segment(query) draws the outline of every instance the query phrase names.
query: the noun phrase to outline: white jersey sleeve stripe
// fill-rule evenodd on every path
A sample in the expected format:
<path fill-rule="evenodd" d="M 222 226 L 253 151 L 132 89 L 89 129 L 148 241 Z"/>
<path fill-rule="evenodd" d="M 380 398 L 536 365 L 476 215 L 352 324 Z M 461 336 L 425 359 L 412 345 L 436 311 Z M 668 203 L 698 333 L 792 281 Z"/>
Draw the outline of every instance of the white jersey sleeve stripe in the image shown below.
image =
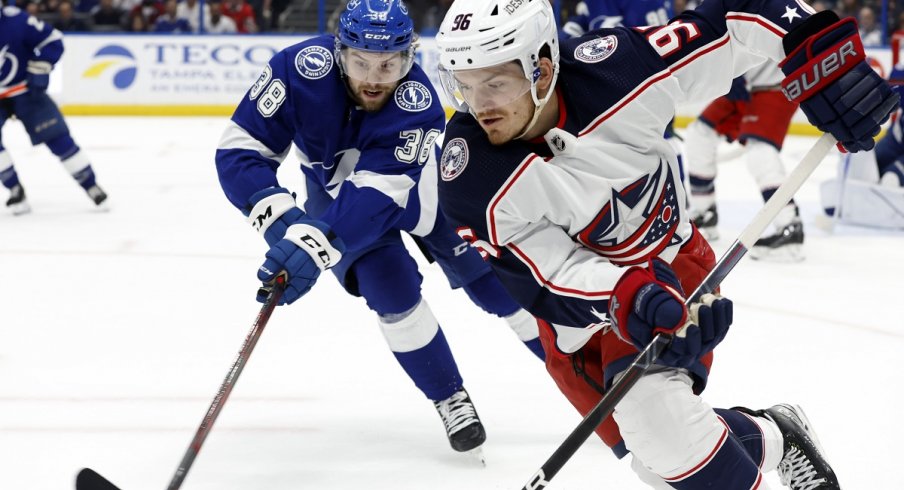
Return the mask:
<path fill-rule="evenodd" d="M 393 200 L 399 207 L 404 209 L 407 204 L 410 191 L 416 184 L 408 175 L 388 175 L 367 171 L 360 171 L 352 174 L 347 180 L 358 188 L 368 187 L 376 190 L 384 194 Z"/>
<path fill-rule="evenodd" d="M 291 144 L 279 154 L 276 153 L 260 141 L 251 136 L 246 130 L 233 121 L 229 121 L 219 143 L 218 148 L 223 150 L 230 149 L 239 149 L 256 151 L 264 157 L 281 163 L 286 157 L 292 146 Z"/>

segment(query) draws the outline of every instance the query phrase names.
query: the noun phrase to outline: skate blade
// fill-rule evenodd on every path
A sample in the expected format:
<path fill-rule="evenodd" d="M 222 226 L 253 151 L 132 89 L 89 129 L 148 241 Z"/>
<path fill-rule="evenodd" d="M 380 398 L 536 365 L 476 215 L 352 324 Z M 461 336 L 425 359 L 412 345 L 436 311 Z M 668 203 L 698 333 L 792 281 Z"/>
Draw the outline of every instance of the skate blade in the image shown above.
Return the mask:
<path fill-rule="evenodd" d="M 791 408 L 796 412 L 802 423 L 808 435 L 823 458 L 825 458 L 825 452 L 816 434 L 816 432 L 812 424 L 801 407 L 795 404 L 783 404 Z"/>
<path fill-rule="evenodd" d="M 465 453 L 469 458 L 478 463 L 483 467 L 486 467 L 486 462 L 482 447 L 478 447 L 465 452 Z"/>
<path fill-rule="evenodd" d="M 11 213 L 15 216 L 26 214 L 31 212 L 31 208 L 27 202 L 21 202 L 19 203 L 13 204 L 9 206 Z"/>
<path fill-rule="evenodd" d="M 750 251 L 750 255 L 752 259 L 766 262 L 789 263 L 794 263 L 803 261 L 805 257 L 803 253 L 801 245 L 795 244 L 775 248 L 761 247 L 753 247 Z"/>
<path fill-rule="evenodd" d="M 110 211 L 111 209 L 108 203 L 109 203 L 109 199 L 107 199 L 98 204 L 97 203 L 92 211 L 92 212 L 99 213 L 106 213 Z"/>

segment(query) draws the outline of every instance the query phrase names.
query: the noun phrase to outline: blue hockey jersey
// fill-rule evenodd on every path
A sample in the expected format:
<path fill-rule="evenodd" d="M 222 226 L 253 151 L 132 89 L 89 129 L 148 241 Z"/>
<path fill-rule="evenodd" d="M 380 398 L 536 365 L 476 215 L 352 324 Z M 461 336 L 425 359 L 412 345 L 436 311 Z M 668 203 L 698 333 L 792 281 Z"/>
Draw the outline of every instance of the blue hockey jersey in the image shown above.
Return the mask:
<path fill-rule="evenodd" d="M 15 7 L 2 7 L 0 11 L 0 98 L 6 98 L 26 92 L 25 81 L 29 64 L 38 66 L 47 73 L 63 54 L 62 34 L 50 25 L 34 17 Z"/>
<path fill-rule="evenodd" d="M 553 325 L 558 350 L 568 353 L 578 350 L 594 333 L 608 326 L 608 300 L 626 266 L 638 265 L 657 255 L 670 263 L 692 235 L 676 154 L 662 136 L 679 102 L 712 100 L 728 91 L 733 78 L 766 61 L 783 59 L 782 37 L 813 11 L 801 1 L 724 0 L 704 2 L 696 11 L 682 13 L 665 27 L 602 29 L 563 43 L 556 92 L 560 121 L 538 141 L 517 140 L 494 146 L 471 114 L 457 114 L 448 124 L 440 164 L 439 206 L 462 237 L 481 250 L 510 294 L 524 308 Z"/>
<path fill-rule="evenodd" d="M 561 30 L 570 37 L 577 37 L 595 29 L 622 26 L 630 27 L 641 26 L 652 26 L 665 25 L 674 14 L 671 0 L 585 0 L 578 3 L 575 10 L 575 15 L 571 16 Z"/>
<path fill-rule="evenodd" d="M 245 212 L 250 211 L 249 197 L 259 190 L 278 185 L 277 169 L 293 148 L 300 160 L 307 193 L 304 210 L 314 218 L 326 222 L 351 250 L 364 248 L 393 227 L 424 236 L 431 231 L 436 219 L 436 161 L 439 149 L 436 141 L 445 127 L 445 113 L 435 91 L 424 72 L 415 64 L 384 106 L 378 112 L 367 112 L 358 107 L 348 93 L 334 55 L 334 35 L 313 38 L 285 49 L 274 56 L 238 106 L 220 142 L 216 155 L 216 164 L 221 184 L 230 201 Z"/>

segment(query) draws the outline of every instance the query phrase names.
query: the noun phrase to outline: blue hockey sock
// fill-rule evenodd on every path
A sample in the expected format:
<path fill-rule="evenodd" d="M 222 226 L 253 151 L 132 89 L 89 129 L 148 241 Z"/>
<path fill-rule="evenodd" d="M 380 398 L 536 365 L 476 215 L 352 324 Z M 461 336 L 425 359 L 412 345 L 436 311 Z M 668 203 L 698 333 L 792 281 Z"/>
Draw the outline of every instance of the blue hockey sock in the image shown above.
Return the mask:
<path fill-rule="evenodd" d="M 686 473 L 663 479 L 671 486 L 680 490 L 709 490 L 714 488 L 713 484 L 717 481 L 719 490 L 749 490 L 758 486 L 763 477 L 756 463 L 752 461 L 742 444 L 730 431 L 726 431 L 723 438 L 707 459 Z"/>
<path fill-rule="evenodd" d="M 0 149 L 0 181 L 6 188 L 10 189 L 19 184 L 19 179 L 11 158 L 5 150 Z"/>
<path fill-rule="evenodd" d="M 689 180 L 692 194 L 697 195 L 710 195 L 714 194 L 715 190 L 714 178 L 705 178 L 693 175 L 689 175 Z"/>
<path fill-rule="evenodd" d="M 60 158 L 63 165 L 81 187 L 86 190 L 96 185 L 96 177 L 94 172 L 87 157 L 76 144 L 68 133 L 50 140 L 46 144 L 53 154 Z"/>
<path fill-rule="evenodd" d="M 410 311 L 402 314 L 380 317 L 380 324 L 385 338 L 399 363 L 418 388 L 423 392 L 428 399 L 435 401 L 443 400 L 449 397 L 462 387 L 462 380 L 449 346 L 443 333 L 426 302 L 422 300 Z"/>
<path fill-rule="evenodd" d="M 539 337 L 531 340 L 524 341 L 525 346 L 541 360 L 545 362 L 546 356 Z"/>

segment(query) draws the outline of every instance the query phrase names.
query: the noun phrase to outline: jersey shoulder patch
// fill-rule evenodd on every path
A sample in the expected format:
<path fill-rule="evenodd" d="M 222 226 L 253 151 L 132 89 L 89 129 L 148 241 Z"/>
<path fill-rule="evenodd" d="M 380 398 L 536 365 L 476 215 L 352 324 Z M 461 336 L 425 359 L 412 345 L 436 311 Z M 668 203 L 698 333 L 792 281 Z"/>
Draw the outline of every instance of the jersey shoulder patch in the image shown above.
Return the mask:
<path fill-rule="evenodd" d="M 322 78 L 330 72 L 335 64 L 333 54 L 330 50 L 322 46 L 316 45 L 311 45 L 299 50 L 295 57 L 295 65 L 296 69 L 301 76 L 308 79 L 314 80 Z"/>
<path fill-rule="evenodd" d="M 2 14 L 3 16 L 12 17 L 16 16 L 22 13 L 22 10 L 15 6 L 7 6 L 2 8 Z"/>
<path fill-rule="evenodd" d="M 467 142 L 464 138 L 459 137 L 453 139 L 446 143 L 440 161 L 441 179 L 445 181 L 450 181 L 461 175 L 467 165 L 469 157 L 469 152 Z"/>
<path fill-rule="evenodd" d="M 618 46 L 618 39 L 614 34 L 601 37 L 585 41 L 576 47 L 573 55 L 576 60 L 586 63 L 598 63 L 610 57 L 616 50 Z"/>
<path fill-rule="evenodd" d="M 420 112 L 430 107 L 433 101 L 433 97 L 428 87 L 419 81 L 410 80 L 400 84 L 397 88 L 394 94 L 394 99 L 397 106 L 401 109 L 408 112 Z"/>

